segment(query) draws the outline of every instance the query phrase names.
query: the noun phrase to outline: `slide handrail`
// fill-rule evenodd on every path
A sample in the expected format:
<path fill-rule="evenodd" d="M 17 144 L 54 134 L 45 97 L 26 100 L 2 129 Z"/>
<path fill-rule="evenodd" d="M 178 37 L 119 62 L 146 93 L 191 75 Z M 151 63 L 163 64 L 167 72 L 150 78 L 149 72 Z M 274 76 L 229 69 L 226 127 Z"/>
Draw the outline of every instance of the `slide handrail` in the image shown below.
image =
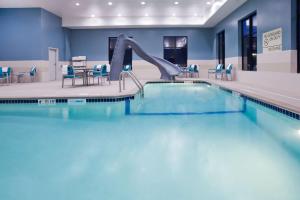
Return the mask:
<path fill-rule="evenodd" d="M 126 74 L 132 79 L 135 84 L 139 89 L 139 92 L 140 90 L 143 97 L 144 93 L 143 85 L 138 79 L 134 73 L 130 71 L 123 71 L 120 73 L 119 80 L 119 92 L 122 92 L 122 86 L 121 82 L 123 79 L 123 90 L 125 90 L 125 76 Z"/>

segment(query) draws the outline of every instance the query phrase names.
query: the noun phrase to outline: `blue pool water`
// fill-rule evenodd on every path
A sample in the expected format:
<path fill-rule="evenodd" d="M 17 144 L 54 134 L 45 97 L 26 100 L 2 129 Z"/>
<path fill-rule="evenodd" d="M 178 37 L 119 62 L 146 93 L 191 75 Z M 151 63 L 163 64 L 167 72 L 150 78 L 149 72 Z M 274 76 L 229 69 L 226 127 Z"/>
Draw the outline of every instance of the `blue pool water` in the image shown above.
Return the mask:
<path fill-rule="evenodd" d="M 59 104 L 50 106 L 36 105 L 0 105 L 0 199 L 7 200 L 97 200 L 101 199 L 114 200 L 172 200 L 197 200 L 201 199 L 220 200 L 300 200 L 300 125 L 298 121 L 265 108 L 232 94 L 206 84 L 150 84 L 145 86 L 145 99 L 136 98 L 130 102 L 130 114 L 125 115 L 125 102 L 78 105 Z"/>

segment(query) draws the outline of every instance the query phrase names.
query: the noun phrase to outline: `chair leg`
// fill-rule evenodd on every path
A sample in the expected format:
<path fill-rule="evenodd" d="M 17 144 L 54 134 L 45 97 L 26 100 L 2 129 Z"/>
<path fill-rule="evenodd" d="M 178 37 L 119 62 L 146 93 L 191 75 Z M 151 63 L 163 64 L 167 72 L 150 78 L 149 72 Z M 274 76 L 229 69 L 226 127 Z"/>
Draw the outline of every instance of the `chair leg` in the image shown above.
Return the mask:
<path fill-rule="evenodd" d="M 62 89 L 64 86 L 64 78 L 62 78 Z"/>

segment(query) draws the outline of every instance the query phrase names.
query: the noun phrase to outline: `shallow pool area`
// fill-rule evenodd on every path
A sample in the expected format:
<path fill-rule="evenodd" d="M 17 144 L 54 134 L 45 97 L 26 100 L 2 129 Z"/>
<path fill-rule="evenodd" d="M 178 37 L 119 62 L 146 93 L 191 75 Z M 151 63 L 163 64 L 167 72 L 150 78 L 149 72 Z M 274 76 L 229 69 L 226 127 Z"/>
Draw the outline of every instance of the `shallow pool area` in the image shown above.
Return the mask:
<path fill-rule="evenodd" d="M 105 199 L 116 200 L 122 199 L 129 200 L 163 200 L 167 199 L 180 200 L 208 199 L 213 200 L 284 200 L 298 200 L 300 196 L 300 125 L 299 121 L 245 99 L 238 94 L 227 92 L 218 87 L 203 83 L 189 84 L 164 83 L 164 84 L 146 84 L 144 99 L 137 96 L 128 102 L 117 102 L 103 103 L 42 105 L 32 104 L 0 104 L 0 198 L 7 200 L 54 200 L 87 200 Z"/>

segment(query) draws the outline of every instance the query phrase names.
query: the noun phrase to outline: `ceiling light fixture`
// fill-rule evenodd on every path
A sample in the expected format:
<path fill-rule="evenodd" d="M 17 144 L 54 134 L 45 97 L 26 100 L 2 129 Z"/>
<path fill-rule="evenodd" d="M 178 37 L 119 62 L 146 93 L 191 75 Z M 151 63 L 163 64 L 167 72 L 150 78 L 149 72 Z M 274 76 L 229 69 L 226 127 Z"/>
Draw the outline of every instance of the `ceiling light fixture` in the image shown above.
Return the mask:
<path fill-rule="evenodd" d="M 93 14 L 92 13 L 91 18 L 95 18 L 95 14 Z"/>
<path fill-rule="evenodd" d="M 108 5 L 111 6 L 114 4 L 112 2 L 108 2 Z"/>
<path fill-rule="evenodd" d="M 146 5 L 146 2 L 143 1 L 139 4 L 143 5 Z"/>
<path fill-rule="evenodd" d="M 176 5 L 178 5 L 180 3 L 176 1 L 176 2 L 173 3 Z"/>
<path fill-rule="evenodd" d="M 177 15 L 174 13 L 171 15 L 174 17 Z"/>
<path fill-rule="evenodd" d="M 199 15 L 196 13 L 194 13 L 194 16 L 197 17 Z"/>
<path fill-rule="evenodd" d="M 122 17 L 122 14 L 120 13 L 119 12 L 118 17 Z"/>
<path fill-rule="evenodd" d="M 148 17 L 150 15 L 147 13 L 146 12 L 145 17 Z"/>
<path fill-rule="evenodd" d="M 211 5 L 211 2 L 209 1 L 206 2 L 207 5 Z"/>
<path fill-rule="evenodd" d="M 79 6 L 80 6 L 80 3 L 78 2 L 74 5 Z"/>

